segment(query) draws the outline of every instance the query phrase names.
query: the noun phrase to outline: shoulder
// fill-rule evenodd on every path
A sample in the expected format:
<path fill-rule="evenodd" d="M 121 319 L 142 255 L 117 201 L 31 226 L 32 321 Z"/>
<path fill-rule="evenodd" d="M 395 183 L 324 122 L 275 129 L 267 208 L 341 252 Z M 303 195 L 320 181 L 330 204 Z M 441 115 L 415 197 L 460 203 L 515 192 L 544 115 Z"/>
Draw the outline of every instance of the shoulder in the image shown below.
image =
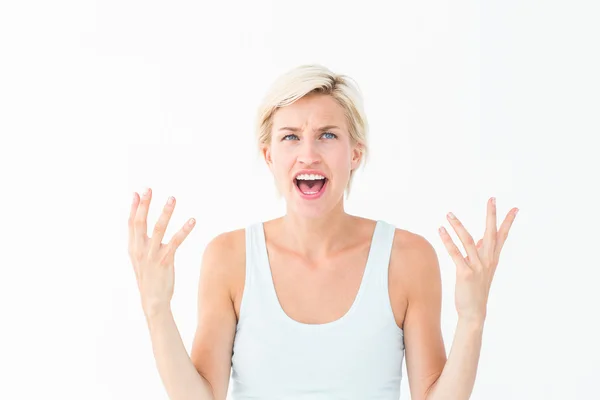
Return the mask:
<path fill-rule="evenodd" d="M 423 236 L 407 230 L 396 228 L 392 248 L 390 263 L 390 278 L 399 281 L 403 287 L 403 291 L 407 296 L 412 292 L 418 291 L 424 285 L 428 285 L 435 284 L 439 279 L 440 272 L 437 252 L 431 243 Z"/>
<path fill-rule="evenodd" d="M 213 237 L 206 246 L 204 253 L 204 257 L 216 257 L 220 259 L 232 259 L 239 258 L 241 252 L 245 253 L 245 228 L 223 232 Z"/>
<path fill-rule="evenodd" d="M 245 228 L 240 228 L 234 230 L 223 232 L 216 235 L 209 241 L 205 248 L 202 258 L 202 273 L 208 275 L 218 275 L 222 281 L 226 283 L 231 294 L 233 294 L 236 281 L 240 274 L 244 274 L 246 252 L 245 247 Z"/>
<path fill-rule="evenodd" d="M 392 253 L 398 257 L 407 257 L 411 259 L 429 261 L 433 258 L 438 258 L 435 249 L 431 243 L 423 236 L 413 232 L 395 227 L 395 233 L 392 248 Z"/>
<path fill-rule="evenodd" d="M 207 251 L 210 247 L 210 249 L 217 252 L 222 251 L 229 249 L 233 246 L 237 248 L 245 244 L 245 228 L 240 228 L 235 230 L 227 231 L 223 232 L 216 235 L 211 239 L 207 245 Z"/>

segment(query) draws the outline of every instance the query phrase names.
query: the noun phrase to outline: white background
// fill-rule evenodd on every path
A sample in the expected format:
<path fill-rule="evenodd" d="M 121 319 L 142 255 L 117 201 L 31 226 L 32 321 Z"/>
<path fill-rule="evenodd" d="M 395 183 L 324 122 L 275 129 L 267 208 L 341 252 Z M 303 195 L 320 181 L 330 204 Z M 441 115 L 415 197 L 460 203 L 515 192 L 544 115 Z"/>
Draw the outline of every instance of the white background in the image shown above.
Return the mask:
<path fill-rule="evenodd" d="M 199 266 L 204 246 L 216 234 L 280 215 L 285 207 L 277 198 L 268 170 L 257 156 L 252 128 L 255 110 L 267 86 L 281 73 L 300 64 L 319 63 L 355 78 L 363 90 L 371 129 L 371 160 L 358 175 L 346 209 L 350 213 L 388 221 L 426 237 L 438 251 L 443 281 L 443 335 L 449 352 L 457 319 L 454 307 L 454 265 L 436 232 L 440 224 L 449 227 L 444 215 L 452 210 L 478 240 L 484 231 L 486 199 L 494 195 L 498 200 L 499 222 L 513 206 L 521 208 L 505 246 L 493 285 L 473 399 L 599 399 L 600 356 L 598 226 L 600 72 L 598 14 L 591 1 L 427 1 L 423 2 L 245 1 L 108 1 L 4 2 L 0 8 L 0 87 L 1 239 L 0 399 L 167 399 L 155 365 L 127 248 L 127 219 L 132 193 L 150 185 L 155 192 L 148 225 L 152 227 L 165 200 L 171 194 L 179 200 L 166 239 L 191 216 L 199 222 L 177 253 L 173 312 L 188 352 L 194 333 Z M 410 399 L 405 367 L 401 399 Z"/>

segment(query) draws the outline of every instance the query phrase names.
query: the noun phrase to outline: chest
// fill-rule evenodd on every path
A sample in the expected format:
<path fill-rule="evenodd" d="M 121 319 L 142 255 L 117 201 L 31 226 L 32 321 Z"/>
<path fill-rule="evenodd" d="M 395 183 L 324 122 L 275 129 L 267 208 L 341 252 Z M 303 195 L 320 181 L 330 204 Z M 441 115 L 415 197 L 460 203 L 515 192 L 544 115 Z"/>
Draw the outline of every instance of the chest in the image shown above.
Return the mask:
<path fill-rule="evenodd" d="M 273 284 L 279 304 L 283 311 L 292 319 L 305 324 L 325 324 L 342 318 L 351 308 L 355 300 L 362 282 L 369 254 L 369 242 L 324 260 L 316 262 L 310 262 L 301 259 L 292 253 L 267 245 L 270 271 Z M 402 327 L 407 304 L 402 288 L 394 277 L 394 271 L 390 268 L 388 278 L 388 293 L 397 326 Z M 245 276 L 240 276 L 237 280 L 234 301 L 234 306 L 238 319 L 243 290 Z"/>

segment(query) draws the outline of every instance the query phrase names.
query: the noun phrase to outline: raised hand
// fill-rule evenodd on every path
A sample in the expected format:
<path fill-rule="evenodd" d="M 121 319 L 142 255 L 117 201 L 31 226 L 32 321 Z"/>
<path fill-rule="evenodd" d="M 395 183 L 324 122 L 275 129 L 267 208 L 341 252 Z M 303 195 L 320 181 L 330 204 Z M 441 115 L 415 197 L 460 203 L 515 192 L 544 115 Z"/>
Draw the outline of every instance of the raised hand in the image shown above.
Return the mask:
<path fill-rule="evenodd" d="M 159 313 L 170 309 L 170 302 L 172 298 L 174 289 L 174 259 L 175 251 L 188 235 L 194 226 L 195 220 L 191 219 L 178 231 L 166 245 L 161 243 L 175 206 L 175 197 L 170 197 L 165 205 L 162 213 L 154 228 L 152 237 L 147 237 L 147 217 L 152 193 L 149 187 L 142 197 L 140 203 L 140 197 L 135 192 L 128 222 L 129 232 L 128 252 L 132 263 L 141 297 L 142 306 L 145 316 L 149 318 Z"/>
<path fill-rule="evenodd" d="M 519 209 L 514 208 L 509 212 L 498 231 L 496 227 L 496 209 L 495 198 L 491 198 L 488 202 L 487 210 L 486 229 L 483 238 L 476 244 L 461 222 L 450 212 L 447 216 L 448 220 L 460 239 L 467 253 L 467 257 L 463 257 L 461 252 L 445 229 L 440 227 L 439 233 L 446 248 L 457 267 L 455 299 L 455 303 L 459 317 L 480 322 L 484 322 L 486 315 L 488 298 L 491 285 L 499 260 L 500 252 L 507 238 L 509 230 Z"/>

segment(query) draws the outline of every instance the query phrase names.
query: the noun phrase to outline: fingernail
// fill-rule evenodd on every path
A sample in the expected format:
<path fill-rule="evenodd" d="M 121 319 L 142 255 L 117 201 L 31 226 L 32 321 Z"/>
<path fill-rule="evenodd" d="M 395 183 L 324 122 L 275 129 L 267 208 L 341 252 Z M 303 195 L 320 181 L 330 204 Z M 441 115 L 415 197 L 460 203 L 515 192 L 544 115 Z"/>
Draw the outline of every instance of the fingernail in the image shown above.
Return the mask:
<path fill-rule="evenodd" d="M 192 217 L 189 221 L 189 225 L 193 225 L 195 223 L 195 219 L 193 218 Z"/>
<path fill-rule="evenodd" d="M 144 196 L 148 196 L 150 192 L 150 188 L 146 188 L 144 192 Z"/>
<path fill-rule="evenodd" d="M 496 203 L 496 198 L 494 197 L 492 197 L 492 203 L 495 207 Z"/>
<path fill-rule="evenodd" d="M 452 219 L 456 219 L 455 215 L 451 212 L 449 212 L 448 215 L 449 218 Z"/>
<path fill-rule="evenodd" d="M 170 205 L 172 205 L 174 202 L 174 196 L 173 198 L 172 196 L 168 198 L 168 202 L 166 202 Z"/>

